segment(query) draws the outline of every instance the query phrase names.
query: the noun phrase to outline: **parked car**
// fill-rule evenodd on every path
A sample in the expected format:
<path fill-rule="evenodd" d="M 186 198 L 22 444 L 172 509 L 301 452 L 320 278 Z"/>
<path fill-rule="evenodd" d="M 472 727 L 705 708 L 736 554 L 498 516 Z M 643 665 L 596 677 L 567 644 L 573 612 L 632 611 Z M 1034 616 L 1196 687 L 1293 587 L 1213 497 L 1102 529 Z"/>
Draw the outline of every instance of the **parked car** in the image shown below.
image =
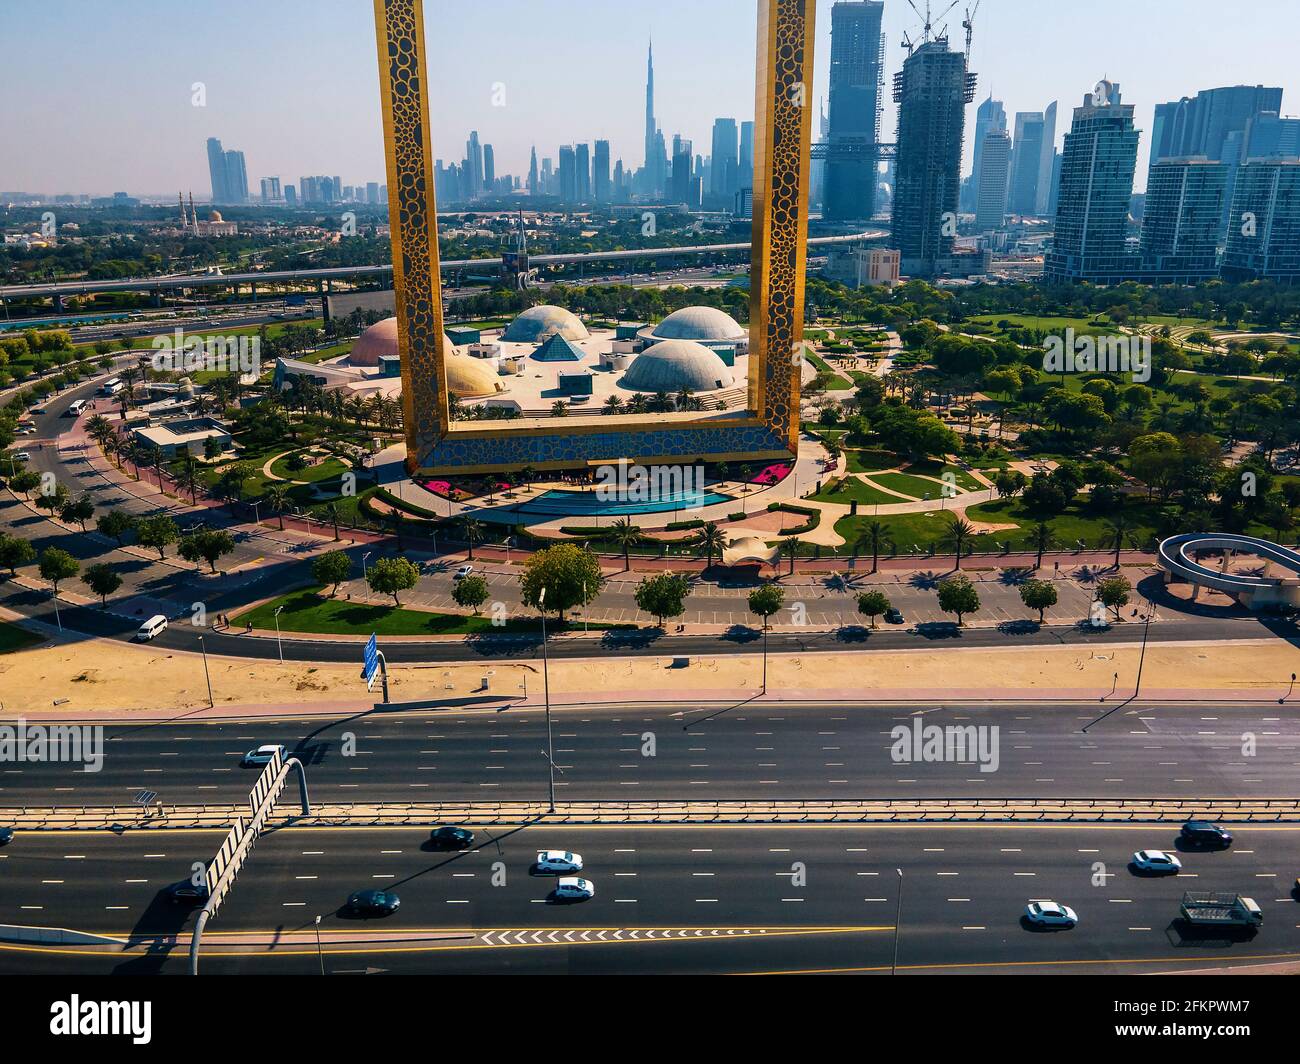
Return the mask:
<path fill-rule="evenodd" d="M 557 880 L 554 895 L 557 900 L 588 900 L 594 897 L 595 891 L 594 884 L 588 879 L 577 877 L 564 877 Z"/>
<path fill-rule="evenodd" d="M 288 755 L 285 746 L 274 744 L 265 744 L 247 752 L 240 761 L 243 766 L 264 765 L 270 762 L 278 751 L 282 759 Z"/>
<path fill-rule="evenodd" d="M 15 833 L 13 827 L 4 826 L 0 826 L 0 847 L 10 843 L 14 837 Z"/>
<path fill-rule="evenodd" d="M 537 871 L 545 873 L 571 873 L 581 871 L 583 867 L 583 860 L 581 855 L 568 851 L 547 850 L 538 852 L 535 867 Z"/>
<path fill-rule="evenodd" d="M 462 827 L 449 825 L 445 825 L 432 830 L 430 836 L 430 841 L 439 848 L 464 850 L 472 847 L 476 837 L 473 832 Z"/>
<path fill-rule="evenodd" d="M 1025 914 L 1030 923 L 1040 927 L 1070 929 L 1078 924 L 1078 915 L 1071 907 L 1048 900 L 1038 902 L 1032 902 L 1027 905 Z"/>
<path fill-rule="evenodd" d="M 161 614 L 152 616 L 143 623 L 137 631 L 135 638 L 137 642 L 147 642 L 153 639 L 168 627 L 167 618 Z"/>
<path fill-rule="evenodd" d="M 1175 874 L 1181 870 L 1181 862 L 1175 855 L 1160 850 L 1141 850 L 1134 853 L 1132 859 L 1132 866 L 1139 871 L 1171 874 Z"/>
<path fill-rule="evenodd" d="M 884 618 L 888 624 L 901 624 L 905 623 L 905 617 L 901 610 L 895 607 L 889 607 L 884 614 Z"/>
<path fill-rule="evenodd" d="M 396 912 L 400 905 L 400 897 L 395 893 L 376 890 L 366 890 L 351 894 L 345 904 L 345 910 L 351 914 L 363 916 L 386 916 Z"/>
<path fill-rule="evenodd" d="M 470 564 L 465 564 L 458 568 L 454 575 L 454 579 L 459 580 L 469 576 L 473 573 L 473 566 Z"/>
<path fill-rule="evenodd" d="M 1197 845 L 1206 846 L 1227 847 L 1232 844 L 1233 836 L 1226 830 L 1212 822 L 1201 820 L 1189 820 L 1181 826 L 1180 837 L 1186 842 Z"/>

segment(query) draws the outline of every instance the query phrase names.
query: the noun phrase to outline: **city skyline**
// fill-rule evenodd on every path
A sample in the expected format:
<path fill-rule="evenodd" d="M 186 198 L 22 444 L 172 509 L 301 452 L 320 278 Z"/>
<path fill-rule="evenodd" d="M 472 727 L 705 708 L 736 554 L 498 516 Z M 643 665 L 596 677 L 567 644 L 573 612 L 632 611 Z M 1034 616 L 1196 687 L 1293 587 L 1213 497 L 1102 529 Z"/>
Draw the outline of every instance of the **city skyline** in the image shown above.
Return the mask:
<path fill-rule="evenodd" d="M 37 61 L 36 49 L 13 57 L 0 79 L 48 86 L 26 109 L 21 127 L 13 114 L 0 117 L 0 137 L 29 146 L 0 168 L 0 190 L 40 193 L 174 195 L 175 188 L 208 188 L 203 142 L 214 137 L 246 153 L 250 190 L 265 176 L 293 184 L 298 174 L 344 172 L 345 182 L 365 184 L 383 173 L 368 4 L 329 4 L 334 20 L 315 19 L 320 6 L 289 2 L 256 16 L 266 30 L 234 51 L 168 65 L 162 77 L 113 61 L 114 42 L 145 39 L 166 50 L 208 15 L 235 34 L 251 4 L 197 5 L 191 20 L 175 26 L 154 0 L 143 0 L 102 27 L 85 18 L 82 0 L 54 0 L 42 9 L 21 15 L 21 26 L 37 39 L 57 25 L 60 50 Z M 435 153 L 452 162 L 470 129 L 496 148 L 496 173 L 526 177 L 531 148 L 553 159 L 560 144 L 609 140 L 611 158 L 634 170 L 644 162 L 644 50 L 653 36 L 656 47 L 656 117 L 664 133 L 709 146 L 716 117 L 753 117 L 753 0 L 721 0 L 704 10 L 680 0 L 627 0 L 615 14 L 597 3 L 499 1 L 476 11 L 439 12 L 440 37 L 465 44 L 449 50 L 432 81 L 446 105 L 432 117 Z M 1122 9 L 1128 32 L 1115 34 L 1094 4 L 1087 12 L 1059 11 L 1048 24 L 1023 0 L 983 4 L 975 29 L 971 68 L 981 72 L 979 99 L 993 93 L 1011 113 L 1040 110 L 1048 100 L 1074 100 L 1103 74 L 1124 83 L 1142 135 L 1136 186 L 1144 189 L 1156 105 L 1216 86 L 1258 84 L 1282 87 L 1284 115 L 1300 93 L 1300 81 L 1277 42 L 1251 40 L 1249 49 L 1233 49 L 1189 32 L 1197 8 L 1218 12 L 1207 0 L 1180 5 L 1186 17 L 1171 24 L 1156 11 Z M 902 67 L 901 34 L 920 35 L 908 4 L 885 3 L 886 78 Z M 831 1 L 819 2 L 814 102 L 826 98 L 829 86 Z M 582 27 L 584 35 L 546 41 L 547 62 L 537 62 L 537 25 L 548 25 L 551 8 Z M 1154 32 L 1186 61 L 1157 71 L 1142 63 L 1142 42 Z M 1062 39 L 1073 45 L 1046 70 L 1017 61 Z M 108 88 L 92 102 L 70 88 L 98 70 Z M 155 150 L 129 154 L 113 152 L 112 144 L 133 139 Z M 282 57 L 275 43 L 288 31 L 305 44 Z M 1281 2 L 1262 0 L 1260 18 L 1286 13 Z M 881 125 L 886 134 L 895 127 L 895 109 L 885 100 Z M 955 48 L 962 45 L 956 12 L 946 22 Z M 967 136 L 962 172 L 971 172 L 972 144 Z M 58 77 L 64 63 L 79 70 L 79 79 Z M 556 77 L 566 64 L 582 71 L 582 77 Z M 199 81 L 206 97 L 202 107 L 191 104 Z M 500 18 L 526 8 L 532 17 Z M 75 26 L 94 27 L 78 37 Z"/>

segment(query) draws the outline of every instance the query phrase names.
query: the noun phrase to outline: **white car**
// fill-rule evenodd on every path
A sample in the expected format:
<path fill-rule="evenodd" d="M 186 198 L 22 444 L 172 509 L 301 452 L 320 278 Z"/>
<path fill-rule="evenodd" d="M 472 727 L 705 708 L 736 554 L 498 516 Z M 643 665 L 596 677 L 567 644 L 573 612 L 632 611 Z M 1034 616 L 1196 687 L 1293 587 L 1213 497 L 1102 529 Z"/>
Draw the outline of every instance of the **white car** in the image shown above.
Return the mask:
<path fill-rule="evenodd" d="M 1148 872 L 1177 873 L 1181 868 L 1181 862 L 1175 855 L 1159 850 L 1141 850 L 1133 853 L 1132 864 L 1136 869 Z"/>
<path fill-rule="evenodd" d="M 595 891 L 594 884 L 588 879 L 577 877 L 565 877 L 557 880 L 554 895 L 556 899 L 571 900 L 588 900 L 594 897 Z"/>
<path fill-rule="evenodd" d="M 537 852 L 536 868 L 539 872 L 560 873 L 572 873 L 581 871 L 583 867 L 583 860 L 581 854 L 556 850 L 546 850 Z"/>
<path fill-rule="evenodd" d="M 269 763 L 278 751 L 282 759 L 288 755 L 285 746 L 274 744 L 264 744 L 246 753 L 242 760 L 242 765 L 261 765 Z"/>
<path fill-rule="evenodd" d="M 25 426 L 19 429 L 17 434 L 26 436 L 29 435 L 35 435 L 37 431 L 36 427 L 28 425 L 30 426 Z"/>
<path fill-rule="evenodd" d="M 454 579 L 459 580 L 469 576 L 473 573 L 473 566 L 470 564 L 465 564 L 457 569 L 454 576 Z"/>
<path fill-rule="evenodd" d="M 1030 922 L 1039 926 L 1061 928 L 1074 928 L 1078 922 L 1077 913 L 1070 907 L 1048 900 L 1043 901 L 1032 902 L 1027 905 L 1025 914 Z"/>
<path fill-rule="evenodd" d="M 11 456 L 17 461 L 21 461 L 25 462 L 30 460 L 30 453 L 25 451 L 20 451 Z"/>

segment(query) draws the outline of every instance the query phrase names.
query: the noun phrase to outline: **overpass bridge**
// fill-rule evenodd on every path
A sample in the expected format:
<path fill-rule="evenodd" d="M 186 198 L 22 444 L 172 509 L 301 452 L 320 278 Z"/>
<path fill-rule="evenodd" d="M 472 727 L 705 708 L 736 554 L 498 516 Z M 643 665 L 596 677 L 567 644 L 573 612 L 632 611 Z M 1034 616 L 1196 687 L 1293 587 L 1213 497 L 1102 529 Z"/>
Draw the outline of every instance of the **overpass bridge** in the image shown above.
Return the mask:
<path fill-rule="evenodd" d="M 1246 607 L 1257 610 L 1280 604 L 1300 606 L 1300 552 L 1256 537 L 1227 533 L 1188 533 L 1168 538 L 1159 544 L 1157 562 L 1166 575 L 1166 583 L 1180 578 L 1194 586 L 1193 601 L 1203 586 L 1231 596 Z M 1259 576 L 1228 571 L 1233 558 L 1237 554 L 1256 556 L 1264 561 L 1263 573 Z M 1219 565 L 1213 567 L 1202 563 L 1199 556 L 1203 553 L 1221 554 Z M 1283 571 L 1283 575 L 1274 575 L 1275 566 Z"/>
<path fill-rule="evenodd" d="M 332 280 L 362 280 L 386 277 L 392 273 L 392 264 L 381 265 L 334 267 L 279 271 L 255 271 L 225 274 L 176 275 L 99 281 L 79 280 L 27 285 L 0 286 L 0 304 L 7 300 L 54 297 L 56 304 L 64 297 L 116 292 L 145 292 L 160 296 L 161 292 L 205 288 L 234 288 L 249 286 L 255 294 L 258 285 L 271 286 L 314 282 L 324 290 Z M 751 242 L 560 254 L 528 255 L 529 267 L 697 256 L 716 254 L 739 254 L 751 251 Z M 440 265 L 443 273 L 486 269 L 505 270 L 505 260 L 501 257 L 443 260 Z M 887 230 L 871 230 L 856 234 L 809 238 L 809 248 L 881 239 L 888 235 Z"/>

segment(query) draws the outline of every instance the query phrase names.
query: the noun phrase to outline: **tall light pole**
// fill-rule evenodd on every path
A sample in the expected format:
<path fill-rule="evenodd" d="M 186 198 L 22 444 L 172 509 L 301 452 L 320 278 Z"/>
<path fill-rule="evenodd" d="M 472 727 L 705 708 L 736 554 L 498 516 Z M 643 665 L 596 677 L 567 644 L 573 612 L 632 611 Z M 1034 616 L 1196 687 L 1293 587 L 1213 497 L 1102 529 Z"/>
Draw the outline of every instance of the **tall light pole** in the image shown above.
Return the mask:
<path fill-rule="evenodd" d="M 547 754 L 549 777 L 549 811 L 555 813 L 554 753 L 552 739 L 552 727 L 549 697 L 549 681 L 547 639 L 544 602 L 546 595 L 546 588 L 542 588 L 539 594 L 538 606 L 541 613 L 543 658 L 545 711 L 547 730 Z"/>
<path fill-rule="evenodd" d="M 315 930 L 319 964 L 320 964 L 320 975 L 326 975 L 325 970 L 321 945 L 320 932 L 320 926 L 322 918 L 319 914 L 315 916 Z"/>
<path fill-rule="evenodd" d="M 367 579 L 367 570 L 366 563 L 372 552 L 365 552 L 362 557 L 363 567 L 363 580 Z"/>
<path fill-rule="evenodd" d="M 896 868 L 898 884 L 893 958 L 891 966 L 891 976 L 896 975 L 899 947 L 899 935 L 901 927 L 901 909 L 903 893 L 903 874 L 901 868 Z"/>
<path fill-rule="evenodd" d="M 214 701 L 206 652 L 205 644 L 203 635 L 198 637 L 200 644 L 206 683 L 208 691 L 210 709 L 214 706 Z"/>
<path fill-rule="evenodd" d="M 278 607 L 274 610 L 274 614 L 277 638 L 277 646 L 280 664 L 284 663 L 280 629 L 278 618 L 281 612 L 285 608 L 283 605 Z"/>

